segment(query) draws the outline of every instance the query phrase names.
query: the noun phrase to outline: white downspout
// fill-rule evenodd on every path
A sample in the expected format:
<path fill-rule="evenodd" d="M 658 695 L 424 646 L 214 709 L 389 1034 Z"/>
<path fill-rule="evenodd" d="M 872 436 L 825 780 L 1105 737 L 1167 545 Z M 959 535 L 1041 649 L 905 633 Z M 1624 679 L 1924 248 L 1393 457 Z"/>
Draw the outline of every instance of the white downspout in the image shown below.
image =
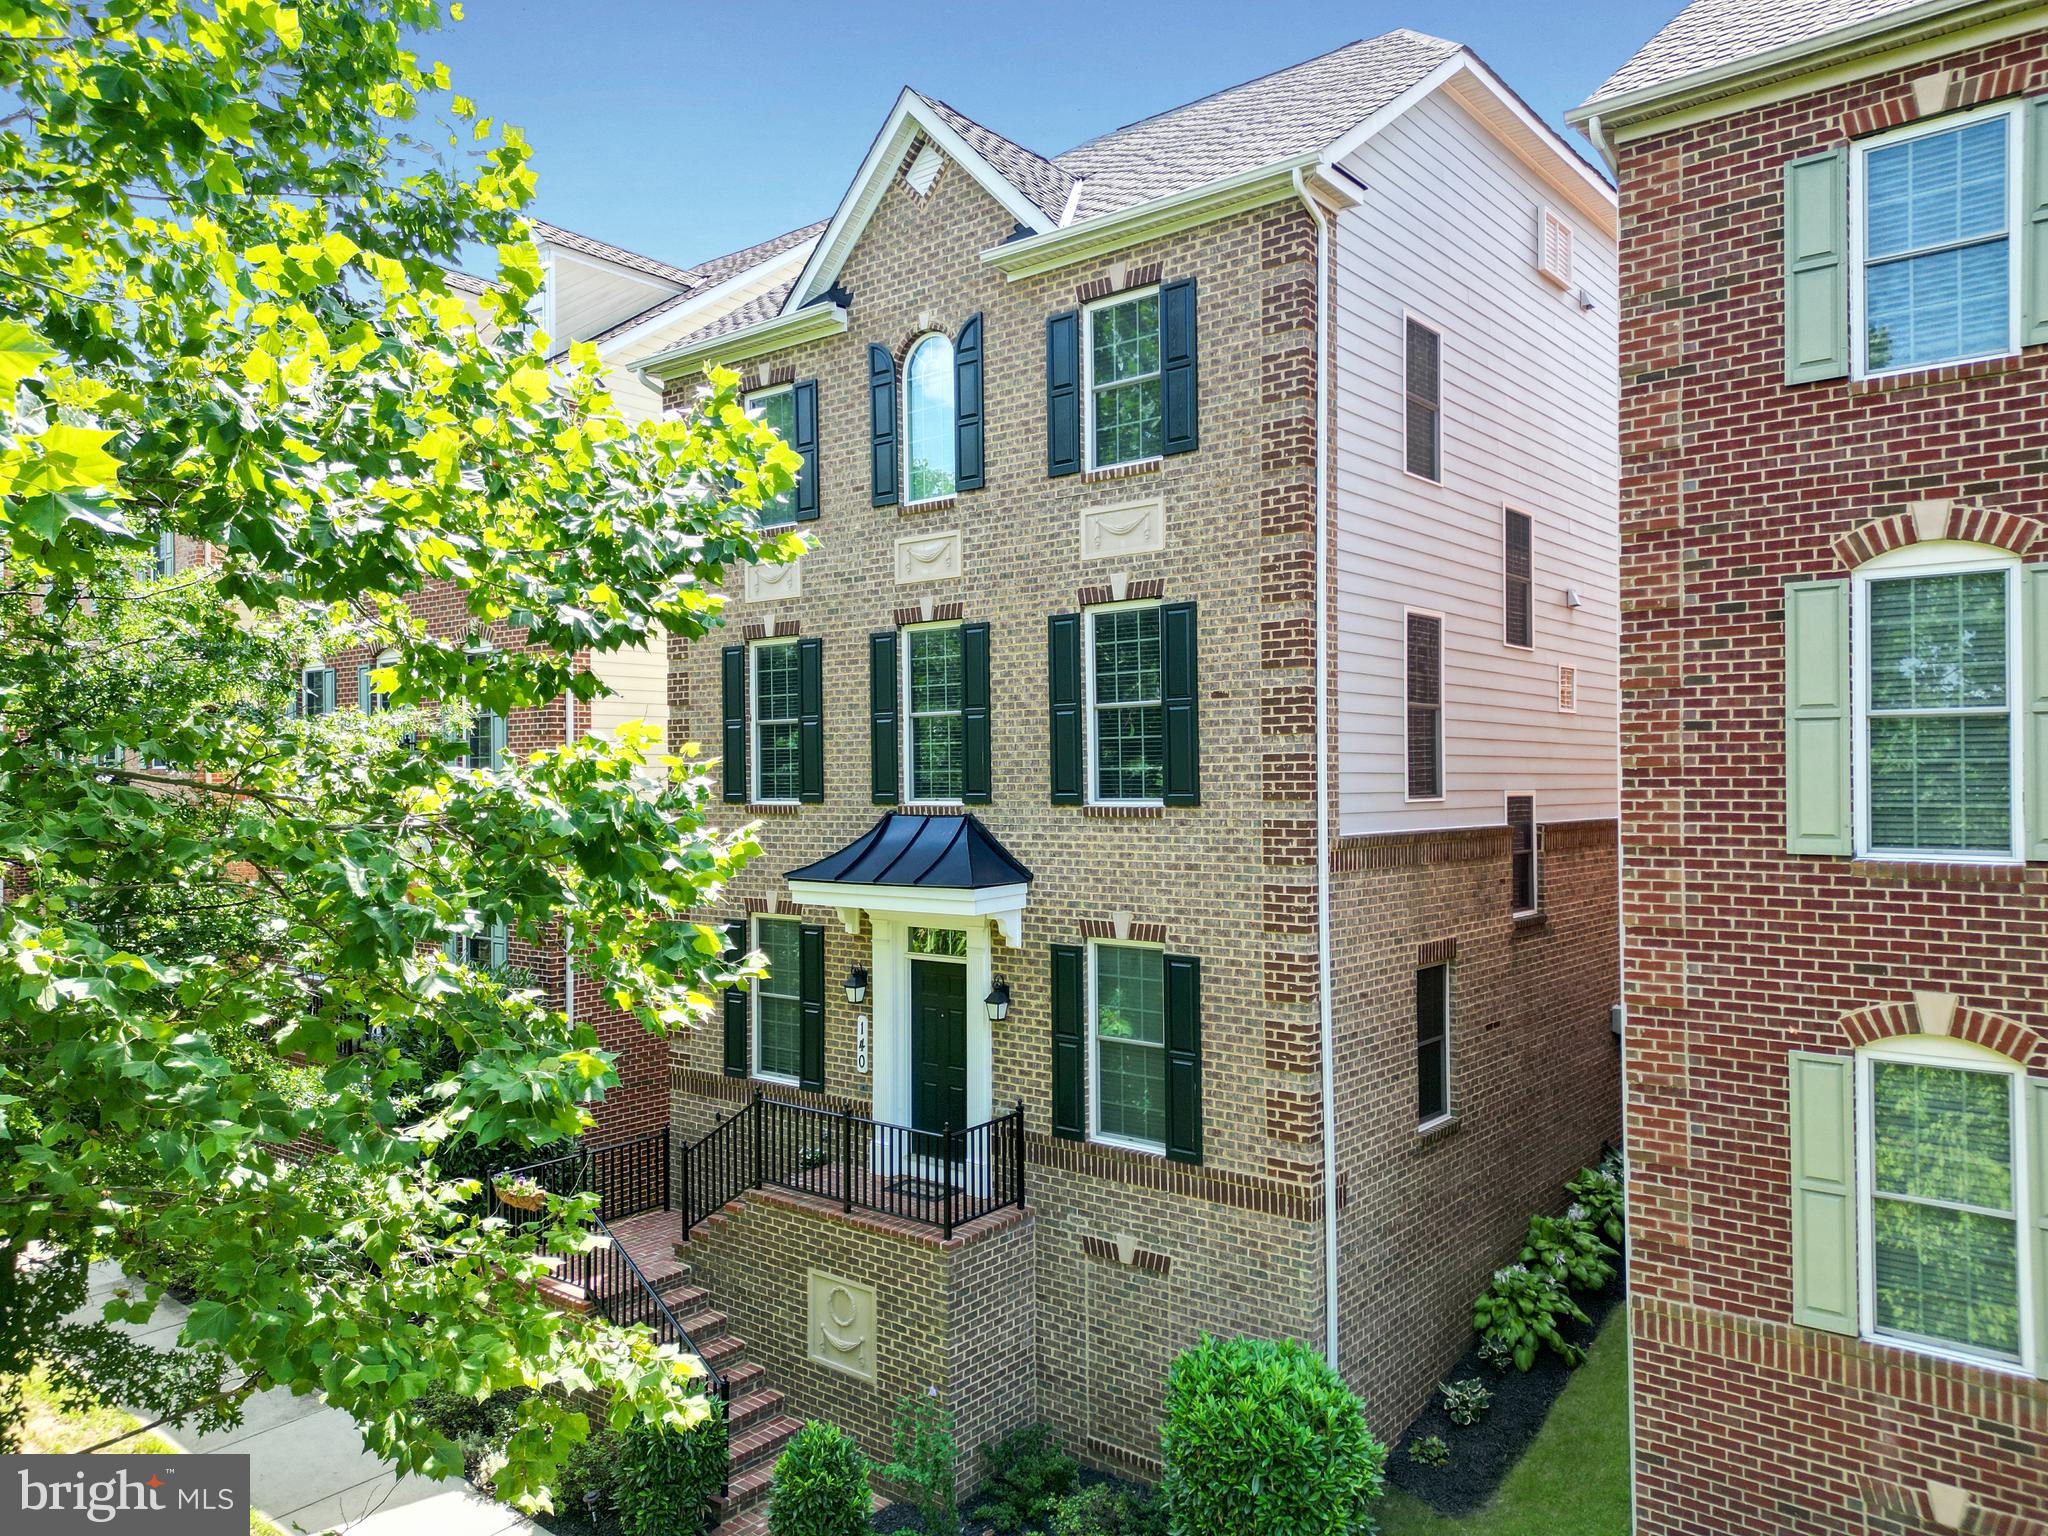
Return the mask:
<path fill-rule="evenodd" d="M 1339 1369 L 1337 1145 L 1333 1025 L 1328 791 L 1329 775 L 1326 531 L 1329 468 L 1328 409 L 1329 275 L 1331 246 L 1329 225 L 1298 168 L 1292 172 L 1293 187 L 1316 226 L 1315 474 L 1312 521 L 1314 585 L 1312 620 L 1314 626 L 1315 842 L 1320 1073 L 1322 1088 L 1323 1215 L 1325 1286 L 1325 1356 L 1332 1369 Z"/>
<path fill-rule="evenodd" d="M 564 996 L 564 1014 L 571 1027 L 575 1022 L 575 978 L 572 949 L 572 932 L 570 926 L 565 924 L 563 932 Z M 565 748 L 573 746 L 575 696 L 572 690 L 565 693 Z"/>

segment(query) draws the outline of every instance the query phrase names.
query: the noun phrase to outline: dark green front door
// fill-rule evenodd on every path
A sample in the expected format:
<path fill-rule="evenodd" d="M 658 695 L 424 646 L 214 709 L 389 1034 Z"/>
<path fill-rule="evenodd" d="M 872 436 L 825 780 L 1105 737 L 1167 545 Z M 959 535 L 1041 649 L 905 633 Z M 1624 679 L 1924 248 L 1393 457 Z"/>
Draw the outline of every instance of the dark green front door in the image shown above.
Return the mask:
<path fill-rule="evenodd" d="M 948 1128 L 965 1130 L 967 1122 L 966 1002 L 966 966 L 956 963 L 913 958 L 911 962 L 911 1027 L 913 1064 L 912 1123 L 916 1131 L 936 1133 Z M 919 1148 L 925 1156 L 941 1155 L 942 1143 L 935 1138 Z"/>

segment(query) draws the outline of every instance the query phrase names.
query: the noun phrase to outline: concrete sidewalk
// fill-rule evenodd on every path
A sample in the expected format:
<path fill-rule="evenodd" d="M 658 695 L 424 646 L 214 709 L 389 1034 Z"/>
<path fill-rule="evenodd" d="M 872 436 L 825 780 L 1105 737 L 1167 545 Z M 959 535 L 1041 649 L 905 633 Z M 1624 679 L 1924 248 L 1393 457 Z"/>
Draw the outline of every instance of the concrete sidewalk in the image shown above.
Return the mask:
<path fill-rule="evenodd" d="M 250 1456 L 252 1501 L 256 1510 L 287 1531 L 302 1533 L 346 1532 L 350 1536 L 546 1536 L 533 1522 L 459 1481 L 437 1481 L 414 1475 L 400 1477 L 363 1447 L 355 1422 L 314 1394 L 296 1396 L 281 1386 L 253 1396 L 245 1406 L 241 1425 L 203 1436 L 166 1426 L 152 1431 L 186 1452 L 239 1452 Z M 165 1296 L 148 1325 L 116 1325 L 159 1349 L 173 1345 L 189 1309 Z M 127 1281 L 116 1265 L 98 1264 L 91 1271 L 88 1303 L 75 1320 L 96 1320 L 109 1293 Z"/>

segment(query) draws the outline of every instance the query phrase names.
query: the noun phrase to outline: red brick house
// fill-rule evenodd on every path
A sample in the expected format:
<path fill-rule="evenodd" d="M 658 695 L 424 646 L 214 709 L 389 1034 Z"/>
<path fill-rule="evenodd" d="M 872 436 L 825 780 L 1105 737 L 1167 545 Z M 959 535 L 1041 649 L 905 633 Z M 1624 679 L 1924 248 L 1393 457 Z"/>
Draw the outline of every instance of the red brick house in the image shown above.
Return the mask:
<path fill-rule="evenodd" d="M 2048 1532 L 2048 593 L 2048 63 L 2048 7 L 1938 0 L 1697 0 L 1572 114 L 1614 166 L 1622 200 L 1623 857 L 1638 1530 L 1647 1533 Z"/>

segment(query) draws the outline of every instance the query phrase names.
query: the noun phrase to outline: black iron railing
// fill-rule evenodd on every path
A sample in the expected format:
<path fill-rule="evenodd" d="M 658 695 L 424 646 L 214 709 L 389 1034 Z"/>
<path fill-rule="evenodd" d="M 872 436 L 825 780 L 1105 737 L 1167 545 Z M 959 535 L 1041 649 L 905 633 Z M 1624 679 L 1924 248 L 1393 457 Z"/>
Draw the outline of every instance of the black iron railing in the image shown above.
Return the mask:
<path fill-rule="evenodd" d="M 561 1195 L 594 1189 L 600 1196 L 599 1215 L 613 1222 L 645 1211 L 668 1209 L 670 1202 L 669 1134 L 665 1127 L 641 1137 L 596 1147 L 582 1146 L 553 1159 L 496 1174 L 499 1182 L 519 1175 L 535 1180 L 550 1194 Z M 493 1187 L 490 1213 L 517 1222 L 531 1217 L 515 1207 L 506 1207 Z"/>
<path fill-rule="evenodd" d="M 938 1228 L 948 1240 L 957 1227 L 1024 1201 L 1023 1108 L 973 1127 L 924 1132 L 855 1114 L 767 1098 L 757 1093 L 747 1106 L 697 1142 L 680 1149 L 683 1233 L 750 1188 L 776 1186 L 833 1201 L 847 1211 L 864 1210 Z"/>

